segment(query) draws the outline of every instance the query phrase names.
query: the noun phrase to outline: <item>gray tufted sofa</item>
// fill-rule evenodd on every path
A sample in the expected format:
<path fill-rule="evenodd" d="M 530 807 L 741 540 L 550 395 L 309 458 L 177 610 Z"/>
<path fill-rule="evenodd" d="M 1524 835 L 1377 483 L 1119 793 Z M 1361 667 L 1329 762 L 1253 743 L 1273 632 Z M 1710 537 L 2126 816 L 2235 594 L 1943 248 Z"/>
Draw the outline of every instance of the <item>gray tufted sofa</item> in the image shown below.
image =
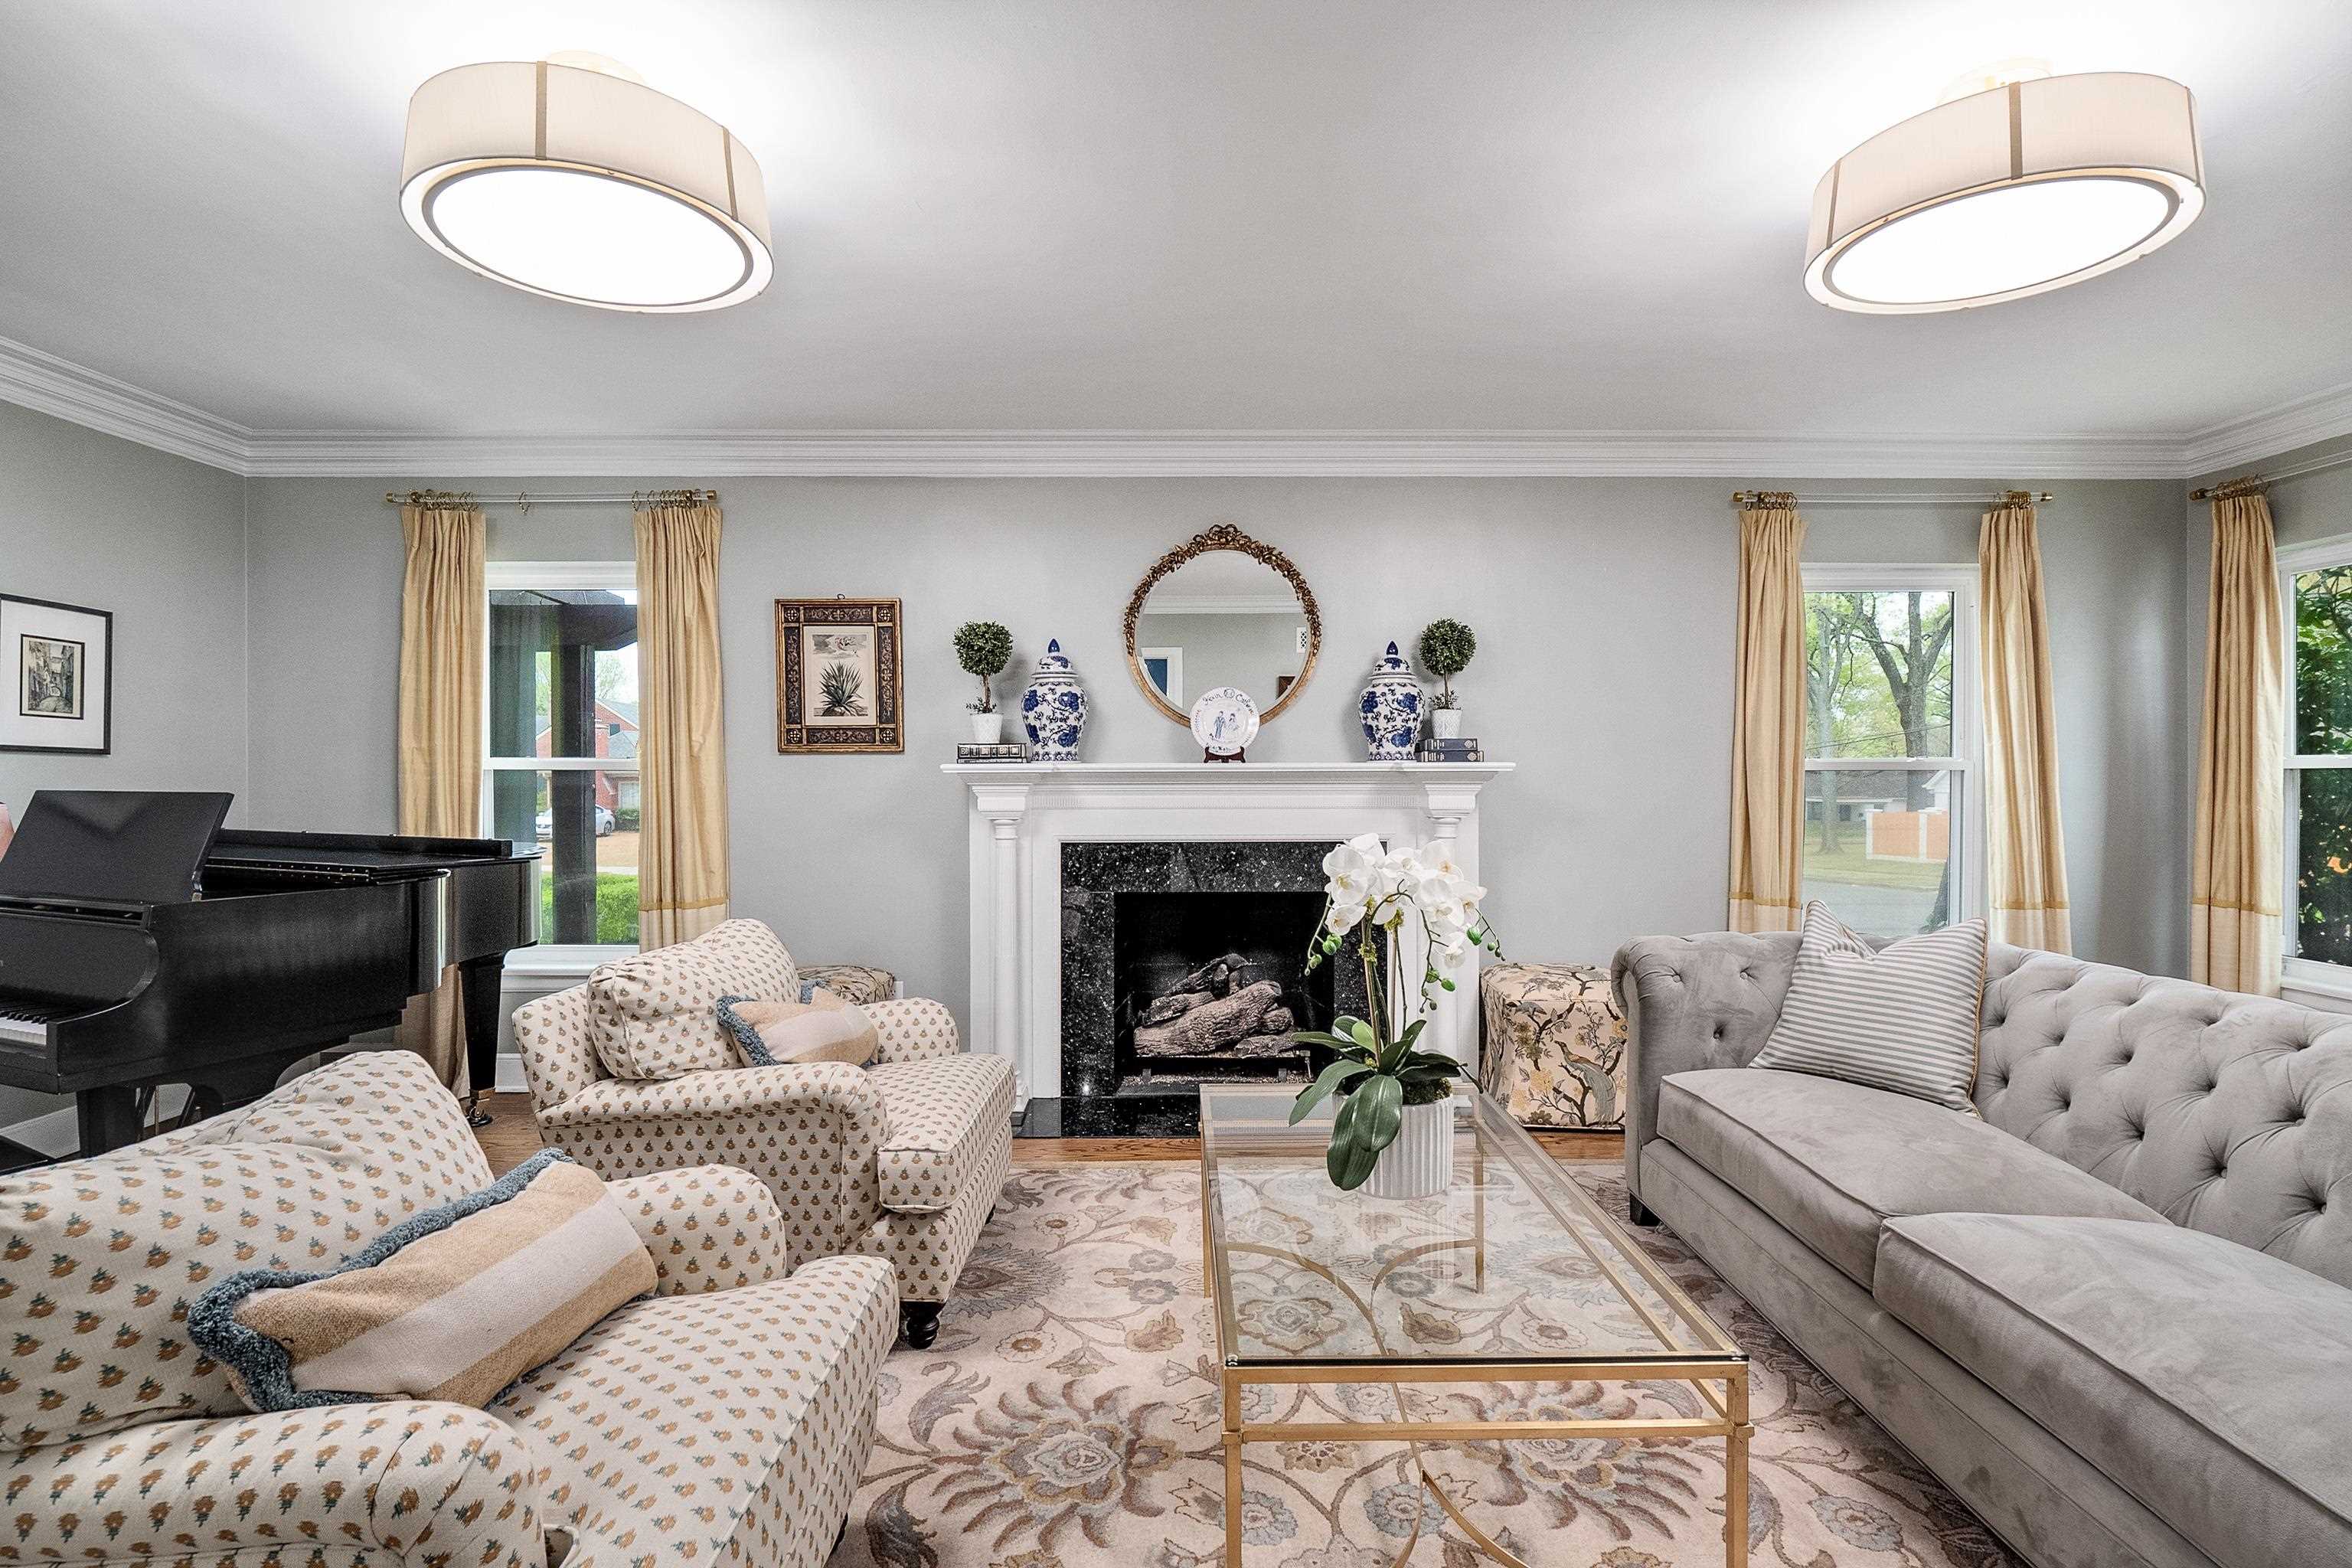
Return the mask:
<path fill-rule="evenodd" d="M 1664 1221 L 2020 1552 L 2040 1567 L 2286 1568 L 2352 1563 L 2352 1018 L 1996 943 L 1989 956 L 1975 1119 L 1834 1079 L 1747 1068 L 1772 1031 L 1790 976 L 1796 936 L 1726 934 L 1637 940 L 1617 953 L 1612 977 L 1630 1025 L 1626 1171 L 1636 1222 Z"/>

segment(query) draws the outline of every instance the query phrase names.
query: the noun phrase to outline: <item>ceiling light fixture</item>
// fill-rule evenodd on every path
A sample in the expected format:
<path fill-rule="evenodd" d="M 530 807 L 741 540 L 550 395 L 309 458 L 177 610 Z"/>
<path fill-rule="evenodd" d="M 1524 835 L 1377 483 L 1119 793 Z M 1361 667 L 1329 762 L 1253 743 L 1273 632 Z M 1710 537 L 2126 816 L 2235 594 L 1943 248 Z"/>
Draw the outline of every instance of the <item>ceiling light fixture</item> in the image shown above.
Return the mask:
<path fill-rule="evenodd" d="M 1873 313 L 1924 313 L 1988 305 L 2065 287 L 2118 268 L 2168 243 L 2196 219 L 2205 201 L 2193 97 L 2180 83 L 2148 74 L 2110 72 L 2049 77 L 2042 63 L 2020 59 L 1962 80 L 1999 84 L 1945 101 L 1865 141 L 1832 166 L 1816 189 L 1808 237 L 1806 288 L 1814 298 L 1837 309 Z"/>
<path fill-rule="evenodd" d="M 645 86 L 627 68 L 595 55 L 559 55 L 546 61 L 471 64 L 437 74 L 417 89 L 409 107 L 401 191 L 403 215 L 419 236 L 443 254 L 482 275 L 543 297 L 605 309 L 646 312 L 696 312 L 743 302 L 766 288 L 773 269 L 763 184 L 755 158 L 730 132 L 695 109 Z"/>

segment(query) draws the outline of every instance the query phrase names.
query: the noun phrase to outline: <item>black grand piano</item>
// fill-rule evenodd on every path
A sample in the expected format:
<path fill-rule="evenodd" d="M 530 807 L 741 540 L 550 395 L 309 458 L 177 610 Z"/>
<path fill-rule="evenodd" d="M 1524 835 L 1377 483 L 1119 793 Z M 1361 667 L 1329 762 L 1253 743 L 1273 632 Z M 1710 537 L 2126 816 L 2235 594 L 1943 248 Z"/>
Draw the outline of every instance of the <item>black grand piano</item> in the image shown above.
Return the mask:
<path fill-rule="evenodd" d="M 117 1147 L 141 1137 L 143 1092 L 161 1083 L 187 1083 L 201 1113 L 257 1098 L 299 1058 L 398 1021 L 409 998 L 436 987 L 446 964 L 460 965 L 470 1074 L 478 1093 L 493 1082 L 504 954 L 536 941 L 536 851 L 499 840 L 251 832 L 220 827 L 232 796 L 216 793 L 46 791 L 34 794 L 0 868 L 0 1084 L 77 1097 L 83 1154 Z"/>

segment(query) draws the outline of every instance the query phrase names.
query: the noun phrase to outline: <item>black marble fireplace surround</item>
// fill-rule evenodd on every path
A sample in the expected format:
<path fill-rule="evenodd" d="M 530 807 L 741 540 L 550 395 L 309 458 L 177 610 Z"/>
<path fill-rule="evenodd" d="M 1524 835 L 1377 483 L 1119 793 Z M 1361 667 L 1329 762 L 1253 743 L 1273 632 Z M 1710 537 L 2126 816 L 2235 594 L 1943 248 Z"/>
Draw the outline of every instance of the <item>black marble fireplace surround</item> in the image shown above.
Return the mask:
<path fill-rule="evenodd" d="M 1197 1096 L 1181 1074 L 1145 1089 L 1133 1084 L 1133 1062 L 1121 1063 L 1118 928 L 1118 895 L 1201 892 L 1245 894 L 1292 893 L 1314 897 L 1282 900 L 1285 919 L 1299 924 L 1293 951 L 1301 956 L 1320 907 L 1327 839 L 1307 841 L 1065 843 L 1061 851 L 1063 1096 L 1032 1100 L 1023 1130 L 1027 1136 L 1186 1136 L 1197 1131 Z M 1330 963 L 1315 976 L 1277 974 L 1288 998 L 1307 1002 L 1302 1027 L 1328 1027 L 1331 1011 L 1360 1015 L 1366 1006 L 1362 975 L 1356 964 Z M 1256 921 L 1238 946 L 1264 947 L 1265 922 Z M 1129 1079 L 1128 1093 L 1119 1093 L 1122 1076 Z"/>

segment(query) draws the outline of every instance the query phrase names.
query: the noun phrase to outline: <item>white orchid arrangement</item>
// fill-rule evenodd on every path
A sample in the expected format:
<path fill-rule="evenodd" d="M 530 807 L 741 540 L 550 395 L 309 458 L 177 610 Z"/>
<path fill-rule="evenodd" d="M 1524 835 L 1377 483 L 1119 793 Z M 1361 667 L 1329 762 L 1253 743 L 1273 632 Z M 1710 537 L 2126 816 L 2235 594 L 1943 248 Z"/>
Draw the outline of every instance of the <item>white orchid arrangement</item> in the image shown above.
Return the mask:
<path fill-rule="evenodd" d="M 1370 1020 L 1339 1016 L 1330 1032 L 1299 1031 L 1292 1038 L 1336 1051 L 1339 1058 L 1299 1094 L 1288 1120 L 1295 1126 L 1329 1095 L 1346 1093 L 1334 1125 L 1327 1165 L 1334 1184 L 1350 1191 L 1369 1178 L 1381 1152 L 1396 1140 L 1405 1106 L 1433 1103 L 1448 1096 L 1458 1062 L 1416 1046 L 1441 994 L 1457 989 L 1456 975 L 1482 948 L 1500 954 L 1500 945 L 1479 907 L 1487 890 L 1467 880 L 1444 842 L 1388 849 L 1377 835 L 1363 835 L 1335 847 L 1325 858 L 1327 906 L 1306 960 L 1309 972 L 1337 954 L 1351 934 L 1363 969 Z M 1415 922 L 1426 946 L 1423 973 L 1412 990 L 1415 1016 L 1407 1023 L 1391 1018 L 1391 1006 L 1404 1010 L 1404 988 L 1395 972 L 1409 921 Z"/>

